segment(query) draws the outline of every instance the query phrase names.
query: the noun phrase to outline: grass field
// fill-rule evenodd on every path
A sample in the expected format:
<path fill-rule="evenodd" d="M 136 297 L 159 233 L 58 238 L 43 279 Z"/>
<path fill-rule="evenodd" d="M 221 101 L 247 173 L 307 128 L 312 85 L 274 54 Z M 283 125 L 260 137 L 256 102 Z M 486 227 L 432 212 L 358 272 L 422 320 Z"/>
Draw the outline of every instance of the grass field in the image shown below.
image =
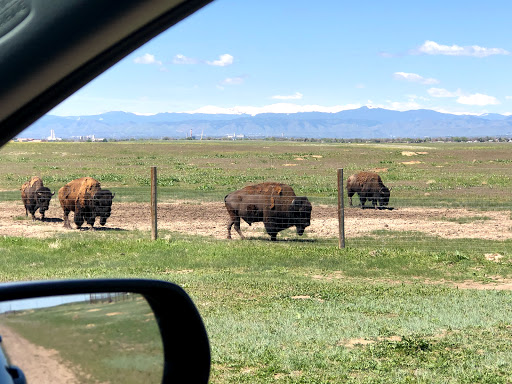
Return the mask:
<path fill-rule="evenodd" d="M 396 206 L 450 206 L 512 208 L 512 196 L 509 192 L 512 186 L 512 143 L 458 143 L 406 144 L 335 144 L 258 141 L 217 142 L 163 141 L 159 142 L 75 143 L 11 143 L 0 150 L 0 199 L 5 200 L 18 200 L 20 185 L 37 173 L 50 188 L 56 190 L 76 177 L 93 176 L 106 187 L 118 192 L 121 201 L 149 201 L 150 166 L 158 166 L 159 194 L 162 201 L 169 199 L 186 199 L 219 200 L 232 191 L 248 184 L 271 180 L 288 183 L 300 194 L 307 195 L 313 202 L 336 203 L 337 189 L 337 168 L 344 168 L 345 177 L 362 170 L 379 170 L 386 185 L 392 187 L 392 204 Z"/>
<path fill-rule="evenodd" d="M 159 240 L 150 242 L 148 232 L 71 231 L 42 239 L 5 236 L 0 239 L 3 266 L 0 272 L 0 281 L 86 277 L 146 277 L 173 281 L 184 287 L 194 299 L 204 319 L 210 337 L 212 352 L 212 383 L 507 383 L 512 382 L 512 240 L 450 240 L 407 231 L 372 232 L 367 236 L 348 240 L 346 249 L 339 250 L 336 239 L 316 239 L 312 241 L 282 241 L 274 243 L 264 240 L 232 241 L 162 232 Z M 108 189 L 131 192 L 119 197 L 125 201 L 145 201 L 150 165 L 159 166 L 162 200 L 179 198 L 217 200 L 227 192 L 250 183 L 269 179 L 287 182 L 314 202 L 336 203 L 336 168 L 343 167 L 347 175 L 363 169 L 379 169 L 386 185 L 391 186 L 393 206 L 445 206 L 511 210 L 512 151 L 509 143 L 362 144 L 327 144 L 256 142 L 184 142 L 156 143 L 104 143 L 10 144 L 0 151 L 0 187 L 2 200 L 19 199 L 17 188 L 33 174 L 40 174 L 53 190 L 73 178 L 86 175 L 97 177 Z M 474 214 L 460 223 L 489 220 L 485 215 Z M 493 260 L 485 257 L 486 251 L 501 256 Z"/>
<path fill-rule="evenodd" d="M 471 244 L 444 240 L 443 246 L 453 250 L 438 252 L 433 249 L 409 249 L 406 241 L 397 234 L 388 246 L 375 249 L 356 243 L 341 251 L 332 240 L 319 243 L 282 242 L 275 244 L 264 241 L 231 242 L 228 248 L 225 241 L 176 236 L 152 242 L 135 233 L 105 237 L 75 232 L 57 239 L 0 238 L 4 264 L 2 280 L 121 276 L 157 278 L 177 282 L 191 294 L 204 318 L 211 341 L 213 362 L 212 382 L 283 383 L 392 382 L 509 382 L 512 378 L 511 320 L 512 312 L 510 291 L 481 289 L 492 288 L 499 278 L 511 278 L 510 251 L 511 242 L 505 242 L 497 249 L 507 256 L 498 263 L 486 260 Z M 472 282 L 471 289 L 462 289 Z"/>

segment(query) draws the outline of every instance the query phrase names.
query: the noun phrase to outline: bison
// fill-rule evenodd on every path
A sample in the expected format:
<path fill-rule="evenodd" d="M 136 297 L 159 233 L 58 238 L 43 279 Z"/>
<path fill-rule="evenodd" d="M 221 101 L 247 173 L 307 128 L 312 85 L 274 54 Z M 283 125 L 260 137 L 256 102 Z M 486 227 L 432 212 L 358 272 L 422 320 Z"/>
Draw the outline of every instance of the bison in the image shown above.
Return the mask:
<path fill-rule="evenodd" d="M 25 207 L 26 215 L 27 217 L 29 211 L 34 222 L 35 218 L 35 212 L 39 209 L 41 216 L 41 221 L 44 221 L 45 217 L 45 211 L 48 210 L 51 198 L 54 195 L 49 188 L 43 186 L 43 182 L 41 178 L 37 176 L 35 176 L 21 186 L 21 195 L 22 201 Z"/>
<path fill-rule="evenodd" d="M 231 228 L 234 224 L 236 230 L 243 240 L 244 237 L 240 229 L 240 224 L 241 218 L 250 225 L 255 222 L 263 222 L 266 231 L 270 236 L 272 241 L 276 241 L 277 233 L 295 225 L 298 235 L 303 235 L 305 228 L 309 226 L 310 222 L 312 207 L 307 197 L 300 197 L 296 196 L 292 188 L 285 184 L 270 182 L 249 186 L 229 194 L 224 199 L 225 203 L 230 219 L 227 227 L 228 231 L 227 239 L 231 239 Z"/>
<path fill-rule="evenodd" d="M 383 183 L 380 176 L 374 172 L 360 172 L 348 177 L 346 186 L 350 204 L 352 207 L 352 196 L 357 192 L 361 204 L 361 208 L 363 208 L 367 200 L 370 200 L 376 210 L 378 202 L 380 208 L 388 205 L 390 196 L 390 190 Z"/>
<path fill-rule="evenodd" d="M 111 207 L 114 196 L 109 190 L 101 189 L 99 182 L 92 178 L 88 177 L 83 177 L 73 180 L 58 190 L 58 195 L 61 206 L 64 212 L 64 227 L 71 228 L 68 215 L 72 210 L 74 213 L 74 221 L 78 229 L 80 229 L 85 220 L 94 230 L 95 217 L 100 216 L 100 225 L 104 226 L 111 213 Z"/>

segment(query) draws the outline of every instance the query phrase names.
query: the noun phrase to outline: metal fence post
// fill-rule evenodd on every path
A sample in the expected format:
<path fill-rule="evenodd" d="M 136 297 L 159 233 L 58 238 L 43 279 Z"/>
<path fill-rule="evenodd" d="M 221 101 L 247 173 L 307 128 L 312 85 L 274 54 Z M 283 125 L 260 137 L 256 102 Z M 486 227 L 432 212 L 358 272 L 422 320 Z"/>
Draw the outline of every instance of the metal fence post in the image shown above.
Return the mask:
<path fill-rule="evenodd" d="M 157 237 L 157 169 L 154 165 L 151 169 L 151 239 L 156 241 Z"/>
<path fill-rule="evenodd" d="M 337 171 L 338 191 L 338 210 L 339 232 L 339 248 L 345 248 L 345 241 L 344 218 L 344 208 L 343 185 L 343 168 L 339 168 Z"/>

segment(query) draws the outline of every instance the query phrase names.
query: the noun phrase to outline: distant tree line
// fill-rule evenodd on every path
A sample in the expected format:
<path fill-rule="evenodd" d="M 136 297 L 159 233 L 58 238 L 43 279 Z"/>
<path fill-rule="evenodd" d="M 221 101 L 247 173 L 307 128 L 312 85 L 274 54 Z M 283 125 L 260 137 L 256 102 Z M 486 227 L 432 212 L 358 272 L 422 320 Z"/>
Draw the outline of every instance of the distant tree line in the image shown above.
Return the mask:
<path fill-rule="evenodd" d="M 242 138 L 238 138 L 235 140 L 260 140 L 282 142 L 289 142 L 334 143 L 420 143 L 443 142 L 512 142 L 512 137 L 508 136 L 496 137 L 492 136 L 474 137 L 456 136 L 458 137 L 435 137 L 413 138 L 334 138 L 297 138 L 275 137 L 246 137 Z M 196 137 L 176 138 L 166 136 L 159 139 L 153 138 L 107 138 L 95 142 L 113 142 L 136 141 L 150 141 L 154 140 L 173 141 L 198 140 Z M 233 141 L 233 138 L 221 137 L 205 137 L 200 140 L 209 141 L 214 140 L 229 141 Z M 85 140 L 67 139 L 62 138 L 62 142 L 70 142 L 83 141 Z M 88 138 L 87 142 L 93 141 Z"/>

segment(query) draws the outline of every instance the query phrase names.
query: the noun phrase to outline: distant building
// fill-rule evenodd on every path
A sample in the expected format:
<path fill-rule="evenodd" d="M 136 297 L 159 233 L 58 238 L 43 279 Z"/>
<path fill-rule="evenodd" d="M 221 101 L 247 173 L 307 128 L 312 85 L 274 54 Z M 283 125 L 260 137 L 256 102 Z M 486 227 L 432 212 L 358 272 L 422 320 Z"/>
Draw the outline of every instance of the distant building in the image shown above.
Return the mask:
<path fill-rule="evenodd" d="M 47 141 L 61 141 L 62 139 L 58 137 L 55 136 L 55 131 L 52 129 L 51 128 L 50 135 L 47 139 Z"/>
<path fill-rule="evenodd" d="M 103 138 L 96 138 L 94 134 L 92 135 L 88 135 L 75 137 L 79 140 L 77 141 L 84 141 L 97 142 L 101 142 L 106 140 Z"/>
<path fill-rule="evenodd" d="M 230 139 L 235 140 L 238 139 L 244 139 L 245 136 L 242 134 L 238 135 L 234 133 L 232 134 L 234 135 L 229 135 L 228 133 L 227 138 Z"/>

